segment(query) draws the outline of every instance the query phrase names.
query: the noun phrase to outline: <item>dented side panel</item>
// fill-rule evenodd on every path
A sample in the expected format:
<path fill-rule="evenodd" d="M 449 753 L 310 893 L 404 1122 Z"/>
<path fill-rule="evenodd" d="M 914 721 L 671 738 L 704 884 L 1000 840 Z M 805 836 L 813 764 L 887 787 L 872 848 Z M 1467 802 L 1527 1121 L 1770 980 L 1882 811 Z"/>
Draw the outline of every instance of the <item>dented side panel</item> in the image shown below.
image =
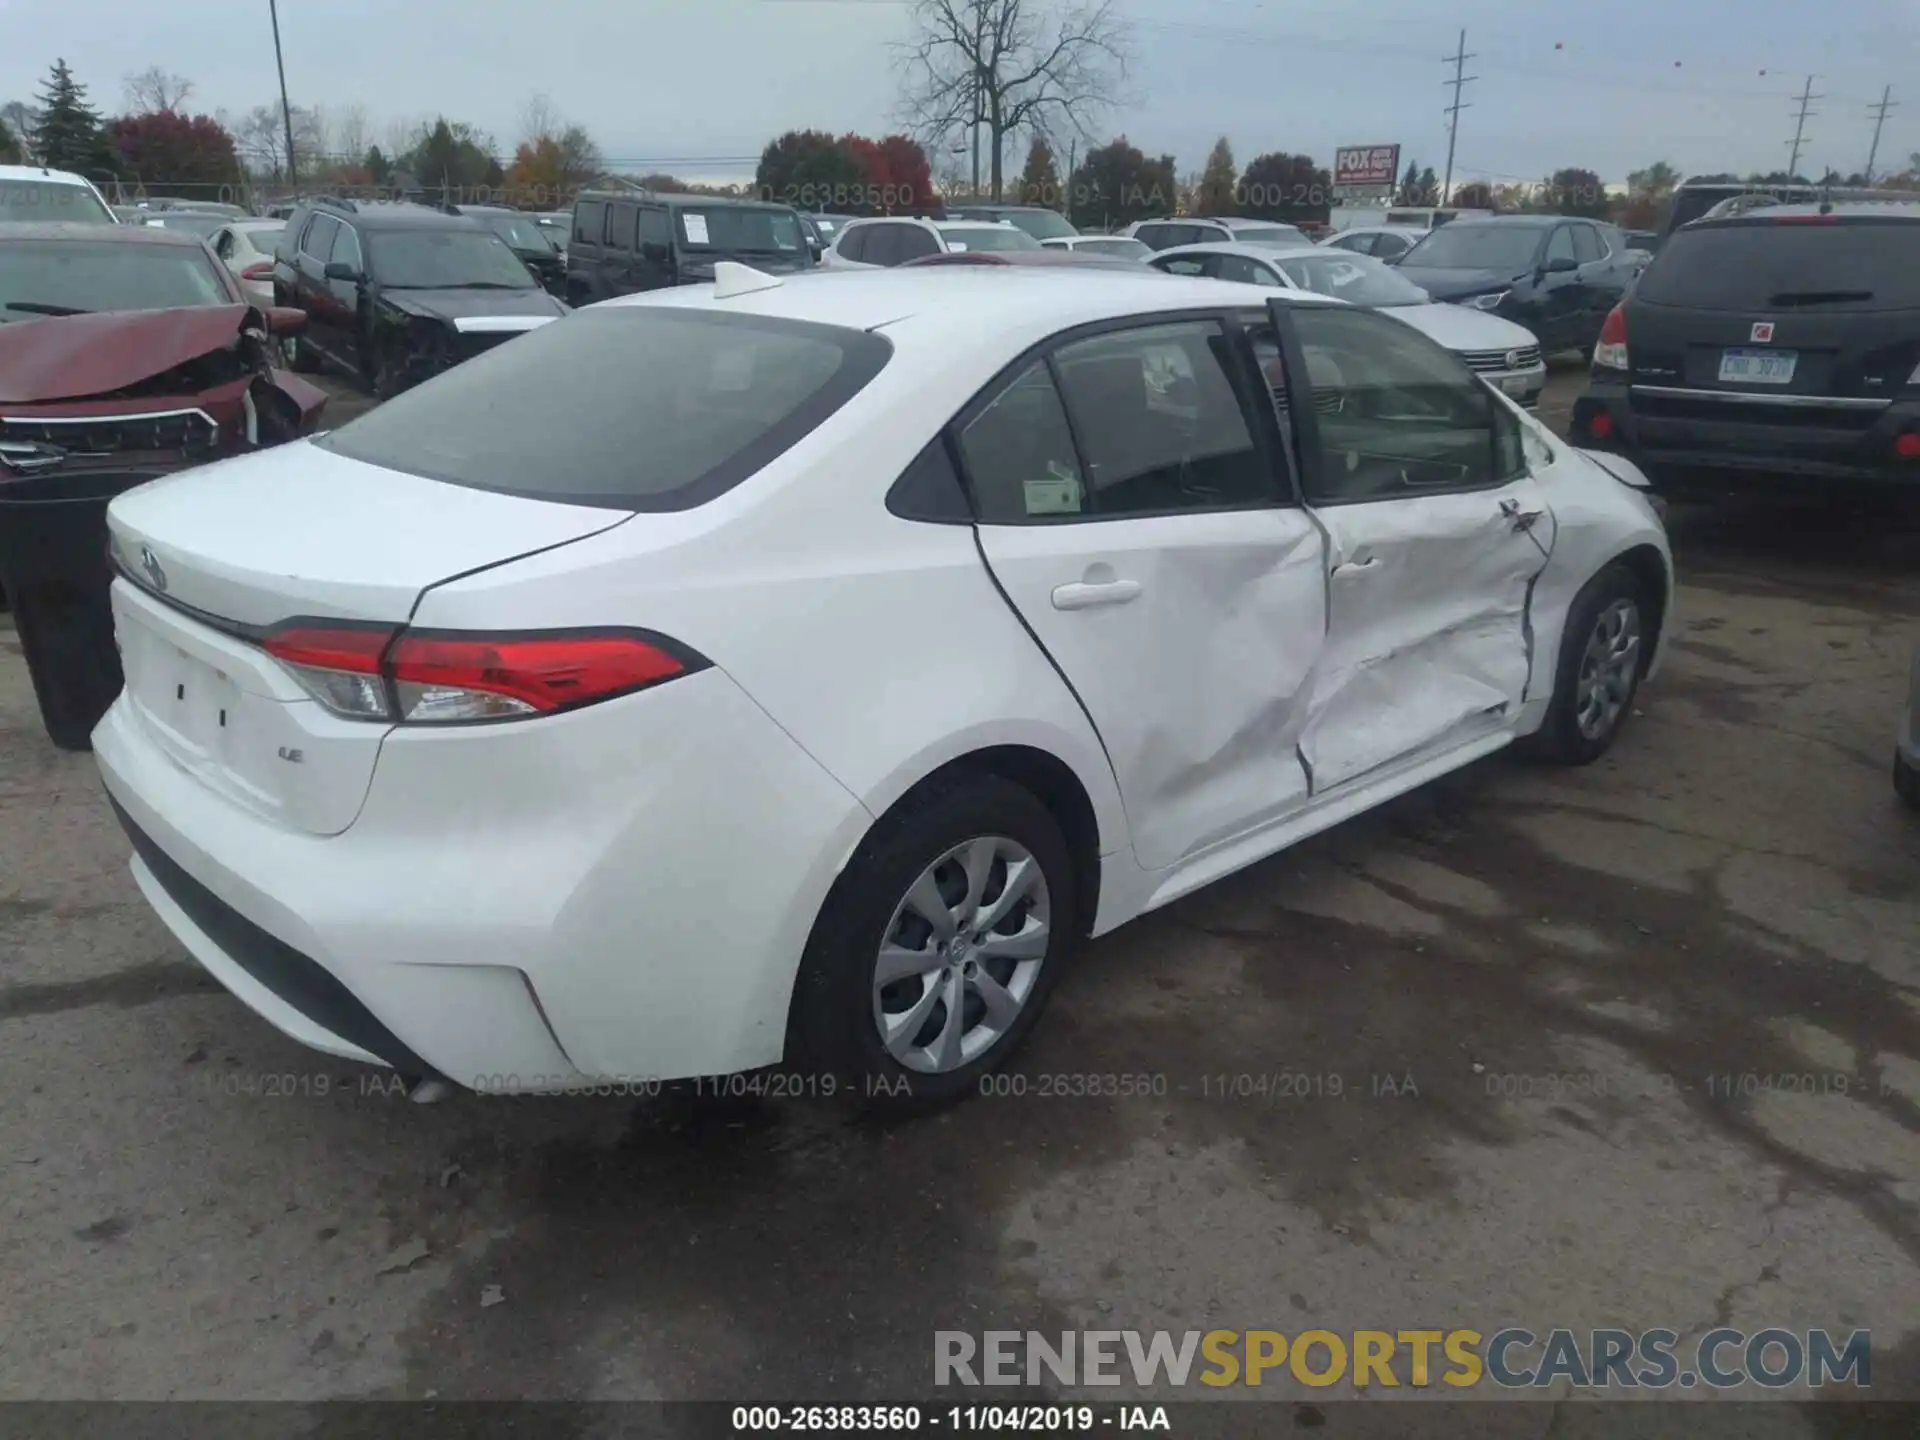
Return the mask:
<path fill-rule="evenodd" d="M 1111 758 L 1140 866 L 1157 870 L 1300 807 L 1309 785 L 1296 748 L 1304 718 L 1298 701 L 1319 656 L 1326 627 L 1325 544 L 1311 517 L 1299 509 L 1265 509 L 1046 526 L 983 526 L 978 531 L 985 559 L 1009 599 L 1078 695 Z"/>
<path fill-rule="evenodd" d="M 1301 752 L 1317 796 L 1386 765 L 1512 724 L 1532 685 L 1550 684 L 1551 658 L 1537 656 L 1529 613 L 1534 581 L 1546 567 L 1554 542 L 1554 518 L 1537 484 L 1529 479 L 1496 490 L 1409 498 L 1328 508 L 1317 512 L 1329 535 L 1328 641 L 1310 685 Z"/>

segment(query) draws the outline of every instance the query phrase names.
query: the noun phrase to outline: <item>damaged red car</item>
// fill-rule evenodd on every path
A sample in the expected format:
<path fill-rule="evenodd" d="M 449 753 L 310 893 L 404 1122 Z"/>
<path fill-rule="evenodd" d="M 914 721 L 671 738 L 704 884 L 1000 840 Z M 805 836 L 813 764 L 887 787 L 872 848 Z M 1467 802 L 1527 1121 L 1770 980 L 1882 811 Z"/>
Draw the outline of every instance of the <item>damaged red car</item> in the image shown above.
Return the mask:
<path fill-rule="evenodd" d="M 0 484 L 11 474 L 111 470 L 147 478 L 313 432 L 327 399 L 323 391 L 276 366 L 278 335 L 305 322 L 299 311 L 251 309 L 231 275 L 196 236 L 155 228 L 27 224 L 0 230 Z"/>
<path fill-rule="evenodd" d="M 279 333 L 299 328 L 304 315 L 249 306 L 231 275 L 197 236 L 157 228 L 20 223 L 0 228 L 0 577 L 51 739 L 65 748 L 79 748 L 122 684 L 110 610 L 105 511 L 114 494 L 196 465 L 312 434 L 327 400 L 323 391 L 278 367 Z"/>

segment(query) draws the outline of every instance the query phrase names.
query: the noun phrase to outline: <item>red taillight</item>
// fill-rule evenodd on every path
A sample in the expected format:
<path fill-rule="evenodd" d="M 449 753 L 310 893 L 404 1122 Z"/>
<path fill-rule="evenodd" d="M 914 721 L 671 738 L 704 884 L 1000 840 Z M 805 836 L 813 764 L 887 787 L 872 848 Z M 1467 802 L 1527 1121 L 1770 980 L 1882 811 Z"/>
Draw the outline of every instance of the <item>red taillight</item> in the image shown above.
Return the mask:
<path fill-rule="evenodd" d="M 274 272 L 273 262 L 263 261 L 246 267 L 241 273 L 241 278 L 250 281 L 266 281 L 272 279 Z"/>
<path fill-rule="evenodd" d="M 1588 422 L 1588 432 L 1593 439 L 1603 440 L 1610 438 L 1613 432 L 1613 423 L 1612 416 L 1603 410 L 1593 414 Z"/>
<path fill-rule="evenodd" d="M 1908 432 L 1898 436 L 1895 442 L 1895 451 L 1900 457 L 1909 459 L 1920 458 L 1920 433 Z"/>
<path fill-rule="evenodd" d="M 1593 367 L 1625 371 L 1629 368 L 1627 323 L 1623 305 L 1616 305 L 1606 317 L 1592 357 Z"/>
<path fill-rule="evenodd" d="M 554 713 L 626 694 L 705 667 L 706 660 L 662 637 L 630 630 L 544 632 L 523 634 L 479 635 L 461 632 L 395 631 L 389 627 L 299 620 L 275 629 L 261 642 L 320 703 L 342 717 L 410 723 L 442 723 L 515 718 Z"/>

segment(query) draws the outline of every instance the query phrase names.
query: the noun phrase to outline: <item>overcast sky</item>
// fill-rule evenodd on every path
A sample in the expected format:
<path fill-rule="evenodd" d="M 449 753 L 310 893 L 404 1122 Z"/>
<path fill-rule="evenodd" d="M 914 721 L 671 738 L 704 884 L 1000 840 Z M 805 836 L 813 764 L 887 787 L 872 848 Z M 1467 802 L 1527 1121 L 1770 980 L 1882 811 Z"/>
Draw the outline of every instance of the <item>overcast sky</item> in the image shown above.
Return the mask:
<path fill-rule="evenodd" d="M 1896 102 L 1879 150 L 1883 167 L 1920 146 L 1920 0 L 1613 0 L 1581 6 L 1514 0 L 1115 0 L 1132 24 L 1137 55 L 1124 104 L 1096 123 L 1102 138 L 1123 132 L 1140 147 L 1197 169 L 1217 134 L 1229 135 L 1241 164 L 1261 150 L 1307 151 L 1326 165 L 1336 144 L 1401 142 L 1404 157 L 1444 167 L 1447 56 L 1464 24 L 1472 53 L 1455 176 L 1532 180 L 1561 165 L 1585 165 L 1611 181 L 1658 157 L 1685 171 L 1771 169 L 1786 163 L 1798 89 L 1816 71 L 1804 170 L 1863 166 L 1873 130 L 1867 107 L 1893 82 Z M 525 99 L 544 90 L 566 117 L 586 124 L 609 159 L 693 176 L 740 178 L 770 135 L 796 126 L 881 133 L 894 123 L 898 70 L 888 46 L 908 34 L 910 6 L 892 0 L 543 0 L 537 4 L 457 0 L 280 0 L 280 22 L 293 103 L 366 106 L 378 140 L 392 123 L 444 112 L 513 143 Z M 156 8 L 116 0 L 0 0 L 0 100 L 31 98 L 55 56 L 64 56 L 104 111 L 120 108 L 123 75 L 156 63 L 196 83 L 189 109 L 242 111 L 276 97 L 268 0 L 175 0 Z"/>

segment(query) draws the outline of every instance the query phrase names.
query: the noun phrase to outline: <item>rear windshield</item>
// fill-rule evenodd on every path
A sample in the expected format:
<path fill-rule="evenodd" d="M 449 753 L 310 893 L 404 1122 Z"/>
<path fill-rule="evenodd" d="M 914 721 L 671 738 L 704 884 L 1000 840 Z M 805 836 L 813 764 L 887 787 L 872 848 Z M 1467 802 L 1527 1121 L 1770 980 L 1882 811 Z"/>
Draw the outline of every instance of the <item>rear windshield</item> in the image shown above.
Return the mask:
<path fill-rule="evenodd" d="M 457 485 L 558 502 L 634 511 L 681 511 L 703 504 L 757 472 L 825 421 L 880 372 L 892 350 L 878 335 L 836 326 L 677 307 L 622 305 L 585 311 L 541 327 L 451 369 L 313 443 L 352 459 Z"/>
<path fill-rule="evenodd" d="M 1292 227 L 1277 226 L 1273 227 L 1234 227 L 1230 233 L 1232 240 L 1239 243 L 1278 246 L 1292 246 L 1310 243 L 1301 231 Z"/>
<path fill-rule="evenodd" d="M 1009 225 L 983 224 L 976 226 L 958 226 L 949 224 L 941 227 L 941 236 L 948 250 L 955 253 L 978 252 L 1031 251 L 1044 248 L 1027 232 Z"/>
<path fill-rule="evenodd" d="M 1137 240 L 1125 237 L 1116 237 L 1109 239 L 1097 239 L 1083 240 L 1072 248 L 1084 252 L 1127 259 L 1146 260 L 1154 254 L 1151 248 Z"/>
<path fill-rule="evenodd" d="M 90 189 L 72 183 L 47 180 L 9 180 L 0 180 L 0 222 L 117 223 L 114 215 Z"/>
<path fill-rule="evenodd" d="M 214 259 L 202 247 L 81 240 L 10 240 L 0 233 L 0 323 L 94 312 L 173 308 L 234 303 Z"/>
<path fill-rule="evenodd" d="M 1636 297 L 1650 303 L 1713 311 L 1755 311 L 1920 308 L 1920 221 L 1867 218 L 1832 221 L 1755 221 L 1682 230 L 1670 236 L 1638 282 Z"/>

